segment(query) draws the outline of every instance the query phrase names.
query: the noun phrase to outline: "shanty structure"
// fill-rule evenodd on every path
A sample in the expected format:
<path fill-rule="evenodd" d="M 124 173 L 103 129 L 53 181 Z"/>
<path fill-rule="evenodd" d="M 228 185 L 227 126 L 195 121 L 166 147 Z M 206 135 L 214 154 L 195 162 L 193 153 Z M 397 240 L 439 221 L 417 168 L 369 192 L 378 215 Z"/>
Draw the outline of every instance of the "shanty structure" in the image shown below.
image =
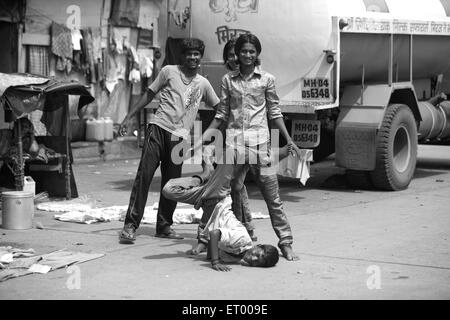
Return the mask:
<path fill-rule="evenodd" d="M 58 171 L 65 174 L 65 195 L 67 199 L 73 198 L 74 192 L 70 189 L 75 185 L 71 182 L 72 170 L 71 172 L 70 127 L 69 96 L 79 97 L 78 104 L 78 110 L 95 100 L 85 85 L 75 82 L 63 82 L 55 79 L 35 76 L 27 74 L 8 74 L 0 73 L 0 106 L 3 106 L 5 114 L 5 121 L 10 123 L 14 122 L 14 143 L 17 153 L 0 157 L 7 165 L 14 175 L 14 182 L 16 190 L 23 190 L 25 169 L 25 164 L 30 162 L 30 171 L 33 167 L 38 171 Z M 43 137 L 36 136 L 36 140 L 51 148 L 56 145 L 50 141 L 62 141 L 63 148 L 58 148 L 55 153 L 47 155 L 48 162 L 41 163 L 23 151 L 22 131 L 21 118 L 27 117 L 36 110 L 43 111 L 40 121 L 46 126 L 47 136 Z M 50 177 L 49 173 L 43 175 L 43 180 Z M 75 189 L 75 197 L 78 196 Z"/>

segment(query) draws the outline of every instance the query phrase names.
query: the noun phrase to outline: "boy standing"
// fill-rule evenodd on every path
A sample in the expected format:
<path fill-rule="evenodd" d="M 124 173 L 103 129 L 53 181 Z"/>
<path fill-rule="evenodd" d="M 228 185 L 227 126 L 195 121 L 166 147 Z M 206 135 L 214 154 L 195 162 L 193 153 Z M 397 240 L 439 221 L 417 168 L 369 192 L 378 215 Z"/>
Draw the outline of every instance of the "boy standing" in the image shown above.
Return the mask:
<path fill-rule="evenodd" d="M 242 189 L 232 193 L 233 207 L 233 211 L 236 216 L 244 225 L 253 241 L 257 241 L 257 238 L 255 234 L 255 228 L 252 222 L 251 212 L 250 210 L 248 194 L 245 184 L 242 184 Z M 236 38 L 231 38 L 225 45 L 223 51 L 223 59 L 225 67 L 229 71 L 234 71 L 239 69 L 235 52 L 235 48 Z M 226 123 L 221 124 L 223 128 L 222 132 L 225 133 Z"/>
<path fill-rule="evenodd" d="M 159 106 L 147 128 L 146 136 L 139 166 L 132 189 L 128 208 L 123 229 L 119 235 L 120 243 L 133 243 L 135 239 L 135 233 L 142 219 L 148 195 L 149 189 L 154 173 L 161 163 L 161 189 L 170 179 L 180 177 L 182 169 L 182 157 L 172 159 L 172 151 L 181 143 L 188 138 L 201 102 L 203 101 L 212 108 L 219 104 L 219 99 L 207 79 L 198 74 L 200 63 L 205 47 L 203 42 L 198 39 L 184 39 L 182 43 L 182 65 L 170 65 L 163 67 L 155 80 L 149 87 L 147 92 L 129 112 L 122 123 L 119 131 L 123 135 L 133 116 L 145 106 L 150 103 L 159 91 L 160 99 Z M 184 239 L 171 228 L 173 222 L 172 218 L 177 202 L 168 199 L 161 193 L 158 208 L 156 230 L 156 237 L 175 239 Z"/>
<path fill-rule="evenodd" d="M 279 195 L 278 179 L 272 164 L 269 125 L 268 120 L 279 129 L 286 140 L 290 151 L 300 155 L 300 151 L 291 138 L 285 126 L 279 105 L 279 99 L 275 89 L 275 80 L 274 76 L 260 68 L 259 55 L 262 49 L 258 38 L 252 34 L 243 34 L 236 40 L 235 51 L 238 58 L 239 69 L 228 73 L 222 78 L 221 97 L 221 102 L 216 112 L 215 118 L 203 135 L 203 141 L 209 141 L 214 130 L 220 127 L 223 122 L 227 123 L 226 140 L 228 151 L 231 151 L 235 167 L 234 178 L 231 183 L 233 192 L 241 190 L 247 171 L 251 170 L 266 203 L 274 230 L 279 239 L 278 245 L 284 257 L 288 260 L 298 260 L 292 249 L 293 235 Z"/>

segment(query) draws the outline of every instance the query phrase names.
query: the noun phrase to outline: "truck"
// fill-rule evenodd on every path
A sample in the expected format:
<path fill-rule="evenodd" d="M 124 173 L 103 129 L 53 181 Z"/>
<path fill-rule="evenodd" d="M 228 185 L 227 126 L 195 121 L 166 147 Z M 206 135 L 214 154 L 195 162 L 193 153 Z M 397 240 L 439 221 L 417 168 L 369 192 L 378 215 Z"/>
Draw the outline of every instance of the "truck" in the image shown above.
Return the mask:
<path fill-rule="evenodd" d="M 281 109 L 294 141 L 300 148 L 313 150 L 313 164 L 333 154 L 337 166 L 345 169 L 349 181 L 356 187 L 395 191 L 406 189 L 412 180 L 416 165 L 418 144 L 424 141 L 444 141 L 450 138 L 450 102 L 445 99 L 450 92 L 450 0 L 202 0 L 185 0 L 184 21 L 183 28 L 168 19 L 168 34 L 200 38 L 205 42 L 206 50 L 202 62 L 201 71 L 219 93 L 221 77 L 227 72 L 223 65 L 222 50 L 228 40 L 243 33 L 254 33 L 262 42 L 261 67 L 275 76 Z"/>

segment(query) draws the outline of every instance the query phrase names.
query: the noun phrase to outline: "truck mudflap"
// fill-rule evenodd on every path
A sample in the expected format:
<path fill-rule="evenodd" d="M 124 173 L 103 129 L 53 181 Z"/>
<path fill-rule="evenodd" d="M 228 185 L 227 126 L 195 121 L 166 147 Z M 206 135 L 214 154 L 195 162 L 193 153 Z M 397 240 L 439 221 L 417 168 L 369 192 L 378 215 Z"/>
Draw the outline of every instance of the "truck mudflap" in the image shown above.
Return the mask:
<path fill-rule="evenodd" d="M 337 166 L 349 169 L 355 170 L 370 171 L 375 169 L 376 161 L 376 146 L 377 126 L 374 125 L 370 126 L 366 124 L 363 126 L 356 123 L 342 123 L 337 127 L 336 132 L 335 142 L 336 152 L 335 161 Z"/>

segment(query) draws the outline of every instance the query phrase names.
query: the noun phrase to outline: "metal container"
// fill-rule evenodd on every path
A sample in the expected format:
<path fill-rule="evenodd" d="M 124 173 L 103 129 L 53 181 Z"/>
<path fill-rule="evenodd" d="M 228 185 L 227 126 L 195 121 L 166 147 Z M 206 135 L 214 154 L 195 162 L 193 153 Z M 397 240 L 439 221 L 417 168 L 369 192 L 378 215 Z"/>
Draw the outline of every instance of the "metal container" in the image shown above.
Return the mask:
<path fill-rule="evenodd" d="M 2 228 L 5 229 L 21 230 L 22 229 L 31 229 L 33 224 L 34 212 L 34 204 L 33 193 L 24 191 L 11 191 L 7 192 L 2 192 Z"/>

